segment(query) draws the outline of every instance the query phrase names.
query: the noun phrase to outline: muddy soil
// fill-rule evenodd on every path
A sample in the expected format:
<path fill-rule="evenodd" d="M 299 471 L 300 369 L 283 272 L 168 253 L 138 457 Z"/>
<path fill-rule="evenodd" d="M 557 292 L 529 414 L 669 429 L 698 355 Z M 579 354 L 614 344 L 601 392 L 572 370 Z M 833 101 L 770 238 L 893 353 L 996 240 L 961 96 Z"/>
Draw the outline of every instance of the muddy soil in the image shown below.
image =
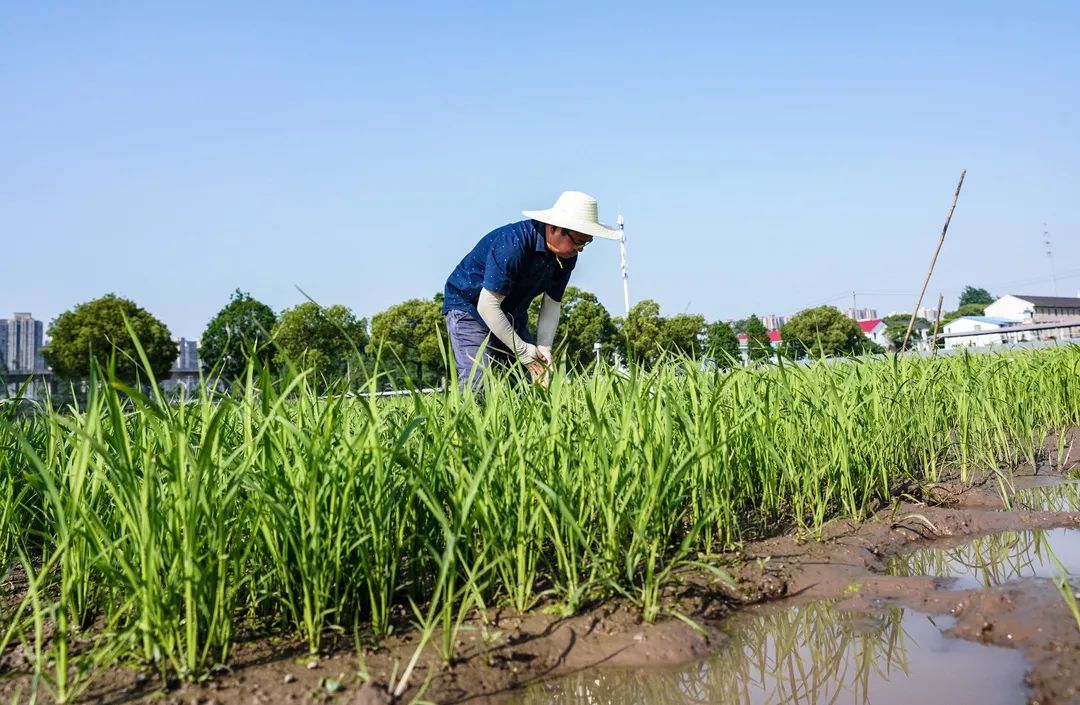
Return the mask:
<path fill-rule="evenodd" d="M 702 630 L 670 616 L 645 625 L 634 607 L 618 601 L 608 601 L 569 618 L 538 611 L 522 615 L 506 609 L 489 611 L 486 624 L 474 619 L 460 633 L 455 664 L 445 666 L 432 651 L 421 658 L 404 693 L 393 699 L 386 690 L 399 678 L 415 649 L 418 634 L 407 632 L 357 652 L 351 637 L 314 659 L 302 643 L 287 640 L 254 638 L 234 648 L 229 669 L 197 685 L 164 684 L 149 674 L 130 667 L 114 667 L 99 673 L 80 702 L 109 703 L 143 702 L 215 705 L 314 701 L 359 704 L 406 702 L 416 697 L 436 703 L 500 702 L 530 684 L 591 668 L 655 668 L 698 660 L 723 645 L 722 619 L 755 603 L 837 599 L 842 610 L 871 611 L 882 599 L 926 613 L 954 616 L 950 636 L 1019 649 L 1027 661 L 1031 704 L 1080 703 L 1080 630 L 1060 594 L 1047 582 L 1037 588 L 1006 586 L 991 589 L 947 590 L 931 577 L 892 577 L 885 573 L 890 558 L 922 547 L 953 545 L 963 540 L 1007 530 L 1080 528 L 1080 512 L 1005 511 L 994 474 L 967 485 L 955 479 L 926 487 L 898 488 L 898 499 L 865 522 L 835 521 L 827 526 L 822 537 L 786 535 L 749 544 L 725 566 L 738 584 L 734 590 L 704 576 L 688 576 L 685 583 L 665 596 L 667 605 L 692 618 Z M 1017 489 L 1062 481 L 1063 473 L 1080 470 L 1080 429 L 1071 430 L 1071 455 L 1063 463 L 1015 470 L 1011 475 Z M 9 703 L 29 686 L 26 657 L 17 645 L 0 657 L 0 702 Z M 1046 449 L 1056 448 L 1052 437 Z"/>

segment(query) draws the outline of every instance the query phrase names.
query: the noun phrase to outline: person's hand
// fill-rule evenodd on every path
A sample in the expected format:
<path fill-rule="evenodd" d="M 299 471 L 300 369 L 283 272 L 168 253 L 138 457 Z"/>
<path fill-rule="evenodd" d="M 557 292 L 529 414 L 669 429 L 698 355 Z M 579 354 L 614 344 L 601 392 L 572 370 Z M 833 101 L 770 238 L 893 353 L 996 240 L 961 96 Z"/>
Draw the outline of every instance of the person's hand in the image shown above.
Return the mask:
<path fill-rule="evenodd" d="M 541 386 L 546 389 L 550 385 L 551 371 L 551 366 L 550 353 L 545 354 L 543 349 L 537 349 L 534 360 L 526 365 L 531 377 L 532 382 Z"/>

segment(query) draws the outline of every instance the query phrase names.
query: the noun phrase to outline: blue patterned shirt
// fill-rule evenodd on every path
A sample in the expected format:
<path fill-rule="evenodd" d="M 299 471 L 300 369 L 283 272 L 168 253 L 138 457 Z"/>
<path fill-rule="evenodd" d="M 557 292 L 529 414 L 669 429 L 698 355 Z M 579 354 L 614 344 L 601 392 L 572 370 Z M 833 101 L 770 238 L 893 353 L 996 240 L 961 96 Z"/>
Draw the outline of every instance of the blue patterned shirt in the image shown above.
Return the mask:
<path fill-rule="evenodd" d="M 500 227 L 485 235 L 461 261 L 448 278 L 444 291 L 443 314 L 453 310 L 465 311 L 482 322 L 476 307 L 481 290 L 485 288 L 494 293 L 506 295 L 501 305 L 516 330 L 527 323 L 528 306 L 538 295 L 545 293 L 557 302 L 561 300 L 577 258 L 558 258 L 545 247 L 544 224 L 534 220 L 524 220 Z"/>

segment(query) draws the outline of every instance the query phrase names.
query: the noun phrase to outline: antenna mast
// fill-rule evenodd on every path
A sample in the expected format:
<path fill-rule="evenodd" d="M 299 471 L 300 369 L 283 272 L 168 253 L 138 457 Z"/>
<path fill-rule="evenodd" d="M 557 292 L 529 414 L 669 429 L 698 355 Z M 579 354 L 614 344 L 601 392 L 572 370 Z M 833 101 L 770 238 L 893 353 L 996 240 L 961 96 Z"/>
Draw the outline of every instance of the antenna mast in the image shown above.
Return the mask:
<path fill-rule="evenodd" d="M 619 232 L 621 277 L 622 277 L 624 296 L 624 304 L 626 316 L 629 317 L 630 309 L 628 287 L 628 270 L 626 249 L 625 242 L 626 242 L 623 217 L 621 213 L 617 217 L 617 225 Z"/>

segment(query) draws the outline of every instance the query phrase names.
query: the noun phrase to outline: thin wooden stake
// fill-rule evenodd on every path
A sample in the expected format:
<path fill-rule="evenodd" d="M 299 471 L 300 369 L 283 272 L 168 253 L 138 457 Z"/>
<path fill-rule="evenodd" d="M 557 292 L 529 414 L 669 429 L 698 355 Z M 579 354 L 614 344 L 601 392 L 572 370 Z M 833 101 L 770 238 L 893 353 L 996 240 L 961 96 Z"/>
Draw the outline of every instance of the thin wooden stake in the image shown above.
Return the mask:
<path fill-rule="evenodd" d="M 937 339 L 941 318 L 943 303 L 943 294 L 939 292 L 939 299 L 936 311 L 936 316 L 933 336 L 932 339 L 932 356 L 936 356 L 937 352 Z"/>
<path fill-rule="evenodd" d="M 955 192 L 954 197 L 930 265 L 928 273 L 923 283 L 904 337 L 900 352 L 900 355 L 906 349 L 915 321 L 921 303 L 933 271 L 958 199 L 959 194 L 966 174 L 966 169 L 963 169 Z"/>

